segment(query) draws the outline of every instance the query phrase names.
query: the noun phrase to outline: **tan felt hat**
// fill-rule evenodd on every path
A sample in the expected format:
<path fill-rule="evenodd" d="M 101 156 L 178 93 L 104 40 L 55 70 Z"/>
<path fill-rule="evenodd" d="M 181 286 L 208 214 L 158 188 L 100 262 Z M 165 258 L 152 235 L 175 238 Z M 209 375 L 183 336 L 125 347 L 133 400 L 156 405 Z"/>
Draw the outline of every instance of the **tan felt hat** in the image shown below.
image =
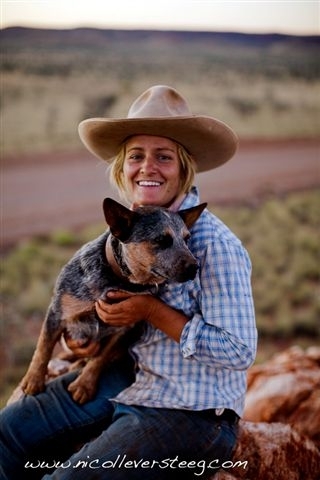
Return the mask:
<path fill-rule="evenodd" d="M 192 114 L 186 101 L 176 90 L 171 87 L 160 85 L 151 87 L 139 96 L 130 107 L 127 118 L 122 119 L 108 118 L 92 118 L 84 120 L 79 124 L 79 134 L 82 141 L 89 151 L 98 157 L 110 163 L 119 151 L 122 144 L 126 139 L 134 135 L 151 135 L 167 137 L 183 145 L 193 157 L 198 167 L 197 171 L 202 172 L 218 167 L 227 161 L 234 155 L 238 143 L 237 136 L 230 127 L 213 117 L 196 115 Z"/>

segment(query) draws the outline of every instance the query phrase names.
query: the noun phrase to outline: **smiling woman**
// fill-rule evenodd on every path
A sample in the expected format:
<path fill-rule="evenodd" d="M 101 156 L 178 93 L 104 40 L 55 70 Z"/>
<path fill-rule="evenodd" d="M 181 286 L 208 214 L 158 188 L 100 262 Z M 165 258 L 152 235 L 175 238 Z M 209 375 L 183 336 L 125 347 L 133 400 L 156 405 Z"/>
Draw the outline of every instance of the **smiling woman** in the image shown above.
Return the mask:
<path fill-rule="evenodd" d="M 185 222 L 177 226 L 180 237 L 179 244 L 191 252 L 193 260 L 187 262 L 180 250 L 178 260 L 170 253 L 176 238 L 172 225 L 158 231 L 158 217 L 142 229 L 152 233 L 151 242 L 144 240 L 145 250 L 139 249 L 139 242 L 126 234 L 121 240 L 126 248 L 117 248 L 117 254 L 123 253 L 123 261 L 131 257 L 154 274 L 159 274 L 160 267 L 154 267 L 152 258 L 164 255 L 161 264 L 173 271 L 182 260 L 181 268 L 174 280 L 161 283 L 156 293 L 141 295 L 118 289 L 95 298 L 95 313 L 102 322 L 115 328 L 142 324 L 143 330 L 138 339 L 131 344 L 124 357 L 104 370 L 94 398 L 83 404 L 76 403 L 68 392 L 74 378 L 74 373 L 59 377 L 48 384 L 46 389 L 35 397 L 29 395 L 3 409 L 1 420 L 0 471 L 3 479 L 26 478 L 25 463 L 31 458 L 57 458 L 76 462 L 84 458 L 98 458 L 105 464 L 124 454 L 131 463 L 142 458 L 156 462 L 154 470 L 120 468 L 110 473 L 96 470 L 92 476 L 88 468 L 76 468 L 79 480 L 101 479 L 136 480 L 172 480 L 194 478 L 194 470 L 186 468 L 186 460 L 206 461 L 216 457 L 222 463 L 231 459 L 237 436 L 239 419 L 244 409 L 247 370 L 256 357 L 257 335 L 251 287 L 251 264 L 248 254 L 240 241 L 227 226 L 200 203 L 198 189 L 192 185 L 196 164 L 198 172 L 212 170 L 227 162 L 237 150 L 237 137 L 231 128 L 214 117 L 193 114 L 183 96 L 174 88 L 164 85 L 154 85 L 144 92 L 132 103 L 127 118 L 90 118 L 82 121 L 79 127 L 80 138 L 90 151 L 107 162 L 121 164 L 115 170 L 133 210 L 126 213 L 137 223 L 137 205 L 147 208 L 150 204 L 178 212 Z M 63 480 L 72 479 L 75 472 L 58 468 L 43 477 L 43 472 L 32 472 L 34 480 L 39 477 Z M 184 460 L 182 470 L 164 471 L 158 466 L 164 459 L 180 457 Z M 99 265 L 107 261 L 106 247 L 101 247 Z M 191 211 L 194 220 L 191 224 L 185 216 L 186 210 Z M 208 468 L 201 477 L 208 478 L 212 472 Z M 161 210 L 165 218 L 172 216 L 168 210 Z M 74 453 L 79 442 L 85 445 Z M 110 206 L 107 210 L 113 218 L 113 210 Z M 186 154 L 180 157 L 181 145 Z"/>

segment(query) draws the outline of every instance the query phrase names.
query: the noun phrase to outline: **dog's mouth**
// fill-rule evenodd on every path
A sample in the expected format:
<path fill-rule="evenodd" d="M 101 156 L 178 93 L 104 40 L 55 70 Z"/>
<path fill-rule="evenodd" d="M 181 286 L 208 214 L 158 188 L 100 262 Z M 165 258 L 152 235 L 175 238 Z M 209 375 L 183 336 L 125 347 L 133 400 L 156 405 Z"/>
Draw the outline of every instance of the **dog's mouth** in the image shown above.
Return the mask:
<path fill-rule="evenodd" d="M 196 264 L 192 264 L 185 266 L 185 268 L 180 272 L 176 272 L 175 276 L 165 274 L 156 269 L 152 269 L 151 272 L 156 278 L 157 276 L 157 283 L 161 284 L 167 281 L 174 281 L 179 283 L 183 283 L 194 279 L 197 273 L 198 269 L 198 265 Z"/>
<path fill-rule="evenodd" d="M 153 268 L 153 269 L 150 270 L 152 274 L 156 277 L 157 281 L 157 283 L 161 283 L 167 281 L 169 279 L 168 276 L 164 274 Z M 159 280 L 160 278 L 160 282 Z"/>

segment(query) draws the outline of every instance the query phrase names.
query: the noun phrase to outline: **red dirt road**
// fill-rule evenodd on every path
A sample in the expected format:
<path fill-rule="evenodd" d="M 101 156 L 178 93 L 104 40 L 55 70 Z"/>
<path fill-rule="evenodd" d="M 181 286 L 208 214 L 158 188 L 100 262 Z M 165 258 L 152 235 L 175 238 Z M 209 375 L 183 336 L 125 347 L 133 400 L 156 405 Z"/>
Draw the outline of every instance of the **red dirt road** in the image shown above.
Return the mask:
<path fill-rule="evenodd" d="M 84 150 L 78 153 L 65 153 L 5 158 L 1 163 L 1 248 L 5 249 L 23 239 L 39 234 L 44 234 L 59 228 L 76 228 L 103 220 L 101 205 L 104 196 L 117 197 L 116 193 L 110 188 L 106 173 L 106 164 L 96 159 Z M 254 204 L 266 195 L 274 194 L 280 195 L 290 191 L 320 187 L 320 141 L 310 141 L 294 140 L 271 142 L 246 142 L 241 145 L 236 155 L 230 162 L 214 171 L 198 175 L 196 183 L 200 188 L 202 195 L 202 200 L 217 204 L 233 204 L 241 202 Z"/>

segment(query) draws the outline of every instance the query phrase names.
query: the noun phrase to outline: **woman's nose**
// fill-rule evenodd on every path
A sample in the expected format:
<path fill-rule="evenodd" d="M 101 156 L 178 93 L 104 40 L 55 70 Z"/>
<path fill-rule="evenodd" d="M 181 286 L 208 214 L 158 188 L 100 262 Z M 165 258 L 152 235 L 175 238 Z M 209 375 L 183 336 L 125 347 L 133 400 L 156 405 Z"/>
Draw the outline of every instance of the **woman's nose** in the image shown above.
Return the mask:
<path fill-rule="evenodd" d="M 141 165 L 140 170 L 141 173 L 152 173 L 154 170 L 155 172 L 155 164 L 154 160 L 150 157 L 147 157 L 147 155 Z"/>

